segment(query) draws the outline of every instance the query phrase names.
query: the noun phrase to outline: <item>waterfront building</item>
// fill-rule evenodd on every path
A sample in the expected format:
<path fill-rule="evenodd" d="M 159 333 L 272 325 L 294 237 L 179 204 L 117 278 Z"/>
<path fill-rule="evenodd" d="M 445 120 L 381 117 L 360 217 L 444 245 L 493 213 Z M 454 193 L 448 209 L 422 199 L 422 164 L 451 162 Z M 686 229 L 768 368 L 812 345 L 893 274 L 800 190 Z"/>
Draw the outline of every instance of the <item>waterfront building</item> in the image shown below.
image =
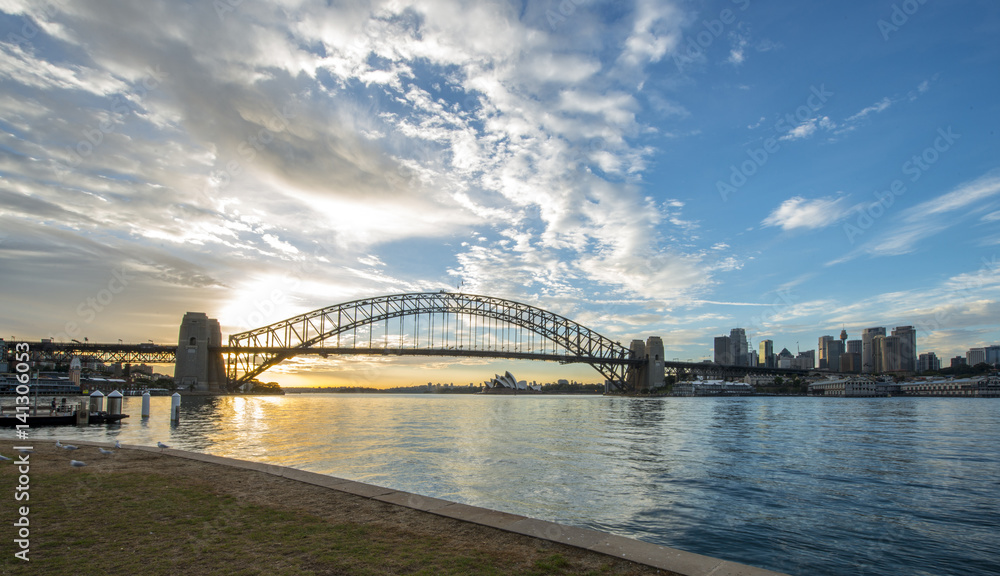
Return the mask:
<path fill-rule="evenodd" d="M 862 373 L 873 373 L 878 371 L 876 362 L 876 358 L 880 353 L 875 345 L 874 340 L 877 336 L 885 336 L 886 332 L 884 327 L 875 327 L 871 328 L 867 328 L 862 331 Z"/>
<path fill-rule="evenodd" d="M 969 350 L 966 354 L 966 361 L 967 365 L 973 367 L 978 364 L 986 362 L 985 348 L 974 348 Z"/>
<path fill-rule="evenodd" d="M 948 379 L 937 379 L 925 381 L 907 382 L 899 385 L 902 394 L 914 396 L 950 396 L 983 397 L 995 398 L 1000 397 L 1000 379 L 992 378 L 969 378 L 956 380 Z"/>
<path fill-rule="evenodd" d="M 918 358 L 918 365 L 919 372 L 923 372 L 936 371 L 940 370 L 941 366 L 940 360 L 936 356 L 935 352 L 928 352 L 930 353 L 920 354 Z"/>
<path fill-rule="evenodd" d="M 760 342 L 759 349 L 759 364 L 765 367 L 770 368 L 775 367 L 775 361 L 773 349 L 773 341 L 769 339 L 765 339 Z"/>
<path fill-rule="evenodd" d="M 899 365 L 899 371 L 910 372 L 914 372 L 918 369 L 917 340 L 916 330 L 911 326 L 898 326 L 892 331 L 891 336 L 900 338 L 899 347 L 899 357 L 893 360 Z"/>
<path fill-rule="evenodd" d="M 873 378 L 861 376 L 847 377 L 849 378 L 823 380 L 809 384 L 808 394 L 812 396 L 855 397 L 868 397 L 885 396 L 886 392 L 879 390 L 878 384 Z"/>

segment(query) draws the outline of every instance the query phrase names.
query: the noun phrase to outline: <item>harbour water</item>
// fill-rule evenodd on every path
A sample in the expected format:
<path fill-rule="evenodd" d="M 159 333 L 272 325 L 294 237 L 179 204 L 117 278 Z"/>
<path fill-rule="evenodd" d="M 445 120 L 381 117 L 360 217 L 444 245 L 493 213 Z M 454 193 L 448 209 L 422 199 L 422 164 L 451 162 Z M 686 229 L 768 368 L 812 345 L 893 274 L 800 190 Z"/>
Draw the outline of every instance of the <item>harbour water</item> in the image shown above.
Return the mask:
<path fill-rule="evenodd" d="M 636 399 L 592 396 L 371 395 L 319 394 L 266 397 L 184 398 L 181 421 L 173 427 L 168 420 L 170 397 L 153 398 L 151 419 L 140 419 L 140 398 L 126 397 L 124 410 L 132 416 L 122 425 L 33 429 L 32 441 L 87 439 L 151 445 L 159 441 L 178 448 L 283 465 L 578 526 L 589 527 L 712 556 L 799 575 L 1000 574 L 1000 400 L 925 398 L 834 399 L 761 397 Z M 3 430 L 0 439 L 13 440 L 13 431 Z"/>

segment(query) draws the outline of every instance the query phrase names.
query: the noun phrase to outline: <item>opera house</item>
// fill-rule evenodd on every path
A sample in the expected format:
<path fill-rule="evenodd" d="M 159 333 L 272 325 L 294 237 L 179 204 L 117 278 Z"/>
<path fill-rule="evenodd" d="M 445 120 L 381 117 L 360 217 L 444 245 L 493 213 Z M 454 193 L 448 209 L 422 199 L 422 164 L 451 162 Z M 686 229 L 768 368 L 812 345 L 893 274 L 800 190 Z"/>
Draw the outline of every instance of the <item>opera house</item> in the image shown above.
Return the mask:
<path fill-rule="evenodd" d="M 519 381 L 507 370 L 503 376 L 495 375 L 493 379 L 485 382 L 484 393 L 499 394 L 537 393 L 541 391 L 541 385 L 530 386 L 524 381 Z"/>

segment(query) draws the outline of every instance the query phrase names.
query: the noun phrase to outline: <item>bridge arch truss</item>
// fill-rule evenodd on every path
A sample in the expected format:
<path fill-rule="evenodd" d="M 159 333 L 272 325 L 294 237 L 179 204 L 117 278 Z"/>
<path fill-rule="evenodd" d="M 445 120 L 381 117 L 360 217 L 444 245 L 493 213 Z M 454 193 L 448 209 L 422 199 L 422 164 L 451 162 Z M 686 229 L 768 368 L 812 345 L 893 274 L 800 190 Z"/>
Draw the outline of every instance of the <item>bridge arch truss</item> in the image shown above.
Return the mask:
<path fill-rule="evenodd" d="M 628 370 L 643 363 L 645 359 L 633 359 L 628 348 L 568 318 L 534 306 L 495 297 L 445 292 L 399 294 L 361 299 L 319 309 L 249 331 L 231 335 L 227 348 L 227 375 L 231 385 L 239 386 L 286 359 L 305 354 L 424 355 L 518 358 L 589 364 L 616 388 L 624 392 Z"/>

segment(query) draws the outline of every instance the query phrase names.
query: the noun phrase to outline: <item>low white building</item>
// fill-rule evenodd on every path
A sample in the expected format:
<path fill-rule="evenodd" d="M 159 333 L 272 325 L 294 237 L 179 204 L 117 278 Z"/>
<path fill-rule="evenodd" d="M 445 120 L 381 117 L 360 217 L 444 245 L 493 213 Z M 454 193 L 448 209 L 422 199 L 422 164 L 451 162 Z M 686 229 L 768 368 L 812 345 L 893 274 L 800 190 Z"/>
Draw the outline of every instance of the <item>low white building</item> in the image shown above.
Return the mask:
<path fill-rule="evenodd" d="M 823 380 L 809 384 L 809 395 L 814 396 L 859 397 L 869 397 L 884 396 L 888 394 L 888 390 L 884 390 L 880 383 L 871 378 L 859 377 Z"/>

